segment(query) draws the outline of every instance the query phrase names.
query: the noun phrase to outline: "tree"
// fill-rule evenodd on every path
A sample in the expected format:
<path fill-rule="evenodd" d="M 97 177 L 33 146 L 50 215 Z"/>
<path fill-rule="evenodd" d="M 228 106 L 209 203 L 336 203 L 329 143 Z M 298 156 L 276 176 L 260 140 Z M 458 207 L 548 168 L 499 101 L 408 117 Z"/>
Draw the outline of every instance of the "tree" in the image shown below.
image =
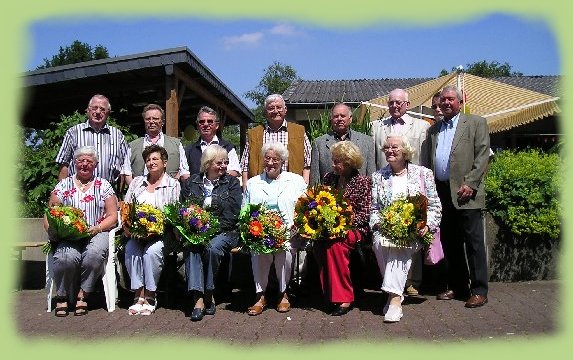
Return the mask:
<path fill-rule="evenodd" d="M 523 73 L 516 71 L 512 71 L 512 66 L 506 62 L 502 64 L 496 61 L 492 61 L 488 63 L 485 59 L 484 60 L 470 64 L 466 64 L 465 72 L 469 74 L 486 78 L 498 77 L 507 76 L 523 76 Z M 442 76 L 448 74 L 448 70 L 442 69 L 439 76 Z M 451 72 L 456 71 L 456 68 L 454 67 Z"/>
<path fill-rule="evenodd" d="M 284 65 L 276 61 L 264 70 L 264 74 L 259 83 L 255 89 L 247 92 L 244 95 L 253 101 L 257 106 L 254 110 L 256 122 L 262 122 L 264 119 L 262 108 L 265 98 L 271 94 L 281 94 L 294 82 L 300 80 L 295 69 L 288 65 Z"/>
<path fill-rule="evenodd" d="M 75 40 L 71 45 L 64 48 L 60 46 L 58 55 L 53 55 L 51 60 L 44 58 L 44 65 L 39 66 L 35 69 L 42 69 L 51 67 L 64 65 L 93 60 L 109 58 L 108 50 L 103 45 L 98 45 L 93 49 L 89 44 L 80 42 L 79 40 Z"/>

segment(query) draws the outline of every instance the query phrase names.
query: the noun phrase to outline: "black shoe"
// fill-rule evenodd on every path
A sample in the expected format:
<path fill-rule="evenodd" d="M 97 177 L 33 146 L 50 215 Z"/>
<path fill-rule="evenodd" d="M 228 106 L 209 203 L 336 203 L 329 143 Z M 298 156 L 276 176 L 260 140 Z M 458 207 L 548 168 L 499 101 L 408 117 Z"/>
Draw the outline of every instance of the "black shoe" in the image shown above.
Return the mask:
<path fill-rule="evenodd" d="M 205 313 L 205 309 L 203 308 L 194 308 L 191 314 L 191 321 L 201 321 L 203 318 Z"/>
<path fill-rule="evenodd" d="M 216 307 L 214 302 L 213 300 L 210 304 L 205 307 L 205 315 L 214 315 L 216 312 Z"/>
<path fill-rule="evenodd" d="M 351 306 L 349 306 L 343 307 L 339 305 L 335 308 L 336 309 L 329 314 L 332 316 L 341 316 L 347 314 L 350 310 Z"/>

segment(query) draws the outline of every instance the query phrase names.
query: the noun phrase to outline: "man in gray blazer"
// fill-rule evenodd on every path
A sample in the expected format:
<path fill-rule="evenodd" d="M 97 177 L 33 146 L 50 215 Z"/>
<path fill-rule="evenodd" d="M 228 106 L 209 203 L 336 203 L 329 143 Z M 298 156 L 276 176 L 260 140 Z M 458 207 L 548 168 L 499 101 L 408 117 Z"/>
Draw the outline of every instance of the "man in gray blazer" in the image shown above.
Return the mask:
<path fill-rule="evenodd" d="M 410 104 L 408 94 L 404 89 L 394 89 L 389 94 L 387 105 L 390 117 L 374 121 L 372 124 L 371 132 L 375 143 L 375 153 L 377 169 L 380 169 L 387 165 L 386 159 L 383 150 L 384 143 L 388 135 L 393 134 L 403 135 L 407 137 L 411 145 L 415 149 L 411 162 L 417 165 L 421 164 L 420 159 L 426 156 L 423 152 L 424 148 L 423 144 L 426 139 L 426 133 L 430 125 L 427 121 L 411 117 L 406 112 Z M 418 295 L 418 290 L 422 281 L 423 260 L 421 251 L 413 253 L 412 260 L 405 291 L 407 295 L 412 296 Z"/>
<path fill-rule="evenodd" d="M 444 118 L 429 128 L 426 145 L 428 157 L 424 159 L 428 167 L 434 171 L 437 191 L 442 203 L 441 239 L 444 249 L 447 271 L 445 292 L 438 294 L 437 299 L 448 300 L 455 298 L 467 300 L 465 306 L 469 308 L 480 307 L 487 303 L 488 283 L 488 276 L 482 213 L 485 203 L 484 181 L 490 152 L 490 143 L 488 127 L 485 118 L 473 115 L 461 114 L 462 93 L 454 86 L 447 86 L 441 91 L 440 106 Z"/>
<path fill-rule="evenodd" d="M 369 176 L 376 170 L 374 152 L 374 143 L 371 136 L 354 131 L 349 128 L 352 121 L 352 111 L 350 107 L 343 103 L 337 103 L 331 110 L 331 131 L 315 139 L 312 144 L 311 161 L 310 184 L 315 184 L 320 183 L 325 174 L 332 171 L 332 163 L 330 147 L 337 142 L 343 140 L 348 140 L 357 145 L 361 152 L 364 159 L 363 165 L 359 170 L 360 174 Z"/>

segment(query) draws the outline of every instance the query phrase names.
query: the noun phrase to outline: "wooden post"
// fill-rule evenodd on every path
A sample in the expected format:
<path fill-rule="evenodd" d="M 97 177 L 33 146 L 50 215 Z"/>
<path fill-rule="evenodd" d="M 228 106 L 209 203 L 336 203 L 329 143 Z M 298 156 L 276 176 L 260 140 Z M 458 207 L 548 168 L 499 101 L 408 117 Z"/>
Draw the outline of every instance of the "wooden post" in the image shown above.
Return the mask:
<path fill-rule="evenodd" d="M 169 99 L 166 100 L 166 135 L 175 137 L 179 138 L 178 125 L 178 121 L 179 105 L 177 97 L 177 93 L 175 89 L 171 89 Z"/>

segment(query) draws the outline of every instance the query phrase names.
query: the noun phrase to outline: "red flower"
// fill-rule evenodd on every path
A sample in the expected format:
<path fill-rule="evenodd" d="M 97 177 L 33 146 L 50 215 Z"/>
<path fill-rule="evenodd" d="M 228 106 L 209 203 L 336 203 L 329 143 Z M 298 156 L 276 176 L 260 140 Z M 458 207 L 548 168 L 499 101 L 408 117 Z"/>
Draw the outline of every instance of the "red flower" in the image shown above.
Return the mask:
<path fill-rule="evenodd" d="M 251 222 L 249 226 L 249 232 L 254 236 L 261 236 L 262 234 L 263 229 L 262 225 L 259 221 L 255 220 Z"/>
<path fill-rule="evenodd" d="M 98 188 L 101 187 L 102 181 L 99 179 L 95 179 L 94 184 L 94 188 Z"/>
<path fill-rule="evenodd" d="M 89 202 L 95 200 L 95 197 L 92 195 L 87 195 L 80 201 L 85 202 Z"/>

